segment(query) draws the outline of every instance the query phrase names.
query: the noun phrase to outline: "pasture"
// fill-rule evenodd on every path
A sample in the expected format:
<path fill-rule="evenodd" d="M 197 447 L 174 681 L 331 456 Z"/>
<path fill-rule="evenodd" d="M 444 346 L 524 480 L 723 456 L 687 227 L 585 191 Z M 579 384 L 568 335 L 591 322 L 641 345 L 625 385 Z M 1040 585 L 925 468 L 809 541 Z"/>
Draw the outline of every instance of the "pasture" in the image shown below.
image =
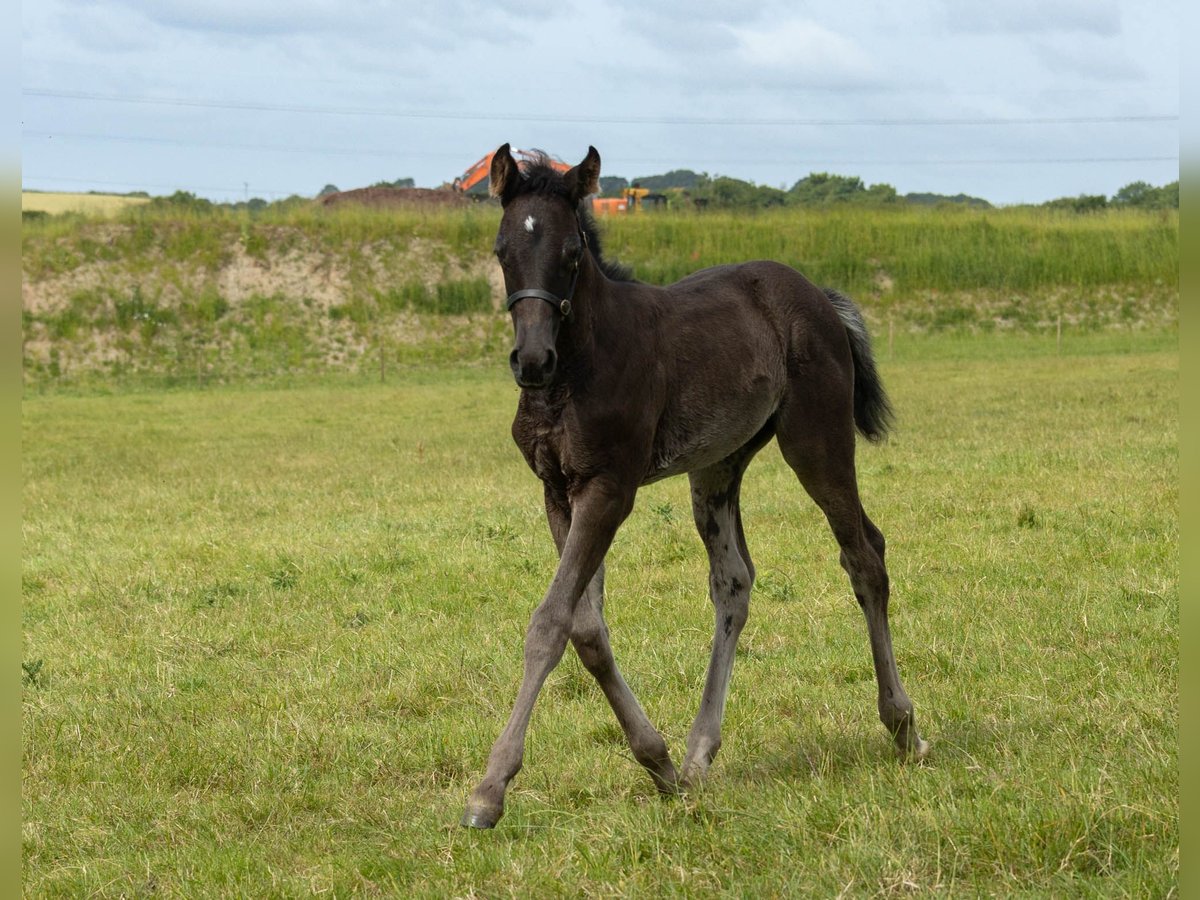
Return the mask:
<path fill-rule="evenodd" d="M 901 334 L 879 362 L 900 419 L 888 444 L 858 450 L 863 501 L 888 538 L 895 653 L 933 756 L 923 765 L 898 765 L 878 721 L 867 633 L 826 525 L 772 445 L 748 469 L 742 497 L 748 538 L 759 573 L 734 672 L 722 747 L 704 791 L 663 801 L 629 752 L 603 697 L 570 651 L 543 691 L 503 821 L 494 833 L 462 830 L 456 821 L 517 689 L 524 627 L 554 568 L 539 487 L 507 435 L 517 393 L 504 366 L 412 368 L 381 384 L 346 378 L 285 389 L 47 391 L 24 400 L 24 880 L 29 895 L 290 896 L 302 895 L 503 896 L 1172 895 L 1178 879 L 1178 351 L 1173 330 L 1073 333 L 1056 354 L 1053 334 Z M 609 557 L 607 612 L 618 662 L 678 761 L 704 674 L 712 632 L 704 553 L 691 521 L 686 479 L 644 488 Z"/>
<path fill-rule="evenodd" d="M 111 217 L 123 210 L 143 205 L 149 202 L 148 198 L 111 194 L 23 191 L 21 197 L 21 207 L 23 212 L 39 212 L 51 215 L 60 215 L 66 213 L 76 213 L 90 216 Z"/>

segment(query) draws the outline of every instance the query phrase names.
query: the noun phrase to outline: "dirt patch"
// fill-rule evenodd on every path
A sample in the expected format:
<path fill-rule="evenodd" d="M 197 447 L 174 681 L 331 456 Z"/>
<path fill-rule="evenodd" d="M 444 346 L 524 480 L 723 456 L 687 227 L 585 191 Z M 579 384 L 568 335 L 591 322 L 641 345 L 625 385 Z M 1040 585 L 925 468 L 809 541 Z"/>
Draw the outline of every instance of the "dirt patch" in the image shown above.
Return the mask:
<path fill-rule="evenodd" d="M 459 207 L 469 205 L 473 202 L 467 195 L 450 189 L 403 188 L 369 187 L 335 193 L 324 196 L 319 201 L 323 207 L 333 207 L 347 205 L 357 205 L 375 208 L 408 207 Z"/>
<path fill-rule="evenodd" d="M 308 298 L 325 310 L 344 301 L 349 291 L 349 279 L 343 267 L 332 265 L 330 259 L 316 252 L 296 249 L 279 256 L 271 255 L 265 258 L 251 257 L 238 245 L 233 246 L 227 263 L 217 272 L 215 280 L 218 292 L 235 306 L 251 297 L 280 295 L 292 298 Z"/>

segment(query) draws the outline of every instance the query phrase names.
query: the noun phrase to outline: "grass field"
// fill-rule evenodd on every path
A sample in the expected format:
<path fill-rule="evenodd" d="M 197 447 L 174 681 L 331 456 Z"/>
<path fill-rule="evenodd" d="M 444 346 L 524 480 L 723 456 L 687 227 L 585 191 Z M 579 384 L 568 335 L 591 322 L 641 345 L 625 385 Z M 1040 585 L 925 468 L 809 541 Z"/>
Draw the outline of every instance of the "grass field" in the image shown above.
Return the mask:
<path fill-rule="evenodd" d="M 123 210 L 148 203 L 148 198 L 106 194 L 23 191 L 21 198 L 22 212 L 42 212 L 51 215 L 59 215 L 65 213 L 80 213 L 93 216 L 110 217 Z"/>
<path fill-rule="evenodd" d="M 867 636 L 826 527 L 772 446 L 750 468 L 743 493 L 748 539 L 760 573 L 732 684 L 723 745 L 703 793 L 663 802 L 628 752 L 602 696 L 570 653 L 548 683 L 533 720 L 525 763 L 496 832 L 465 832 L 455 823 L 516 692 L 524 627 L 553 570 L 538 488 L 506 433 L 517 393 L 503 367 L 414 369 L 386 384 L 331 382 L 296 389 L 29 394 L 24 405 L 24 881 L 29 896 L 747 896 L 1172 896 L 1178 876 L 1178 350 L 1170 333 L 1073 335 L 1058 356 L 1052 337 L 948 334 L 899 339 L 881 365 L 901 419 L 891 442 L 859 453 L 864 502 L 888 537 L 897 660 L 934 753 L 928 765 L 900 766 L 878 721 Z M 609 555 L 608 614 L 617 658 L 678 761 L 699 694 L 712 631 L 703 550 L 691 524 L 685 479 L 648 487 Z"/>

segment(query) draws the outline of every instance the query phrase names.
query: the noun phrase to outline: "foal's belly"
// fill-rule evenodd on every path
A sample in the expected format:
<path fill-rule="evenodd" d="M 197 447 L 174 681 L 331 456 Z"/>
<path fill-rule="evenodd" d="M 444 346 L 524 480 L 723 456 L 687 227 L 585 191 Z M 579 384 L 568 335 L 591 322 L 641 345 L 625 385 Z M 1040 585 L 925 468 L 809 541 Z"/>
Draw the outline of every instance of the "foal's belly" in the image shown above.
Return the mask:
<path fill-rule="evenodd" d="M 765 378 L 752 390 L 732 399 L 738 401 L 721 404 L 693 404 L 686 413 L 677 405 L 669 409 L 660 422 L 655 437 L 651 459 L 643 485 L 671 476 L 704 469 L 730 456 L 755 438 L 778 408 L 778 393 Z"/>

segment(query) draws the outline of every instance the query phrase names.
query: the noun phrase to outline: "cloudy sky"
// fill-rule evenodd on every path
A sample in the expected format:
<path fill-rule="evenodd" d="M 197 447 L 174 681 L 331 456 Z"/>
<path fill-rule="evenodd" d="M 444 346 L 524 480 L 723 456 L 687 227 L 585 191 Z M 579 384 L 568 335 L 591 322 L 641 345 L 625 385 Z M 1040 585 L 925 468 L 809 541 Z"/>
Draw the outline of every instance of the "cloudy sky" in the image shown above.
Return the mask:
<path fill-rule="evenodd" d="M 381 0 L 107 0 L 42 0 L 22 4 L 22 175 L 25 188 L 167 192 L 182 188 L 218 200 L 315 194 L 327 182 L 345 189 L 405 176 L 428 188 L 450 180 L 500 143 L 542 149 L 576 163 L 593 143 L 602 155 L 604 173 L 632 178 L 683 167 L 786 188 L 811 171 L 828 171 L 891 184 L 901 191 L 966 192 L 999 203 L 1033 202 L 1079 193 L 1110 194 L 1135 179 L 1161 184 L 1178 179 L 1180 3 L 1130 0 L 1040 0 L 744 3 L 719 0 L 513 0 L 388 3 Z"/>

